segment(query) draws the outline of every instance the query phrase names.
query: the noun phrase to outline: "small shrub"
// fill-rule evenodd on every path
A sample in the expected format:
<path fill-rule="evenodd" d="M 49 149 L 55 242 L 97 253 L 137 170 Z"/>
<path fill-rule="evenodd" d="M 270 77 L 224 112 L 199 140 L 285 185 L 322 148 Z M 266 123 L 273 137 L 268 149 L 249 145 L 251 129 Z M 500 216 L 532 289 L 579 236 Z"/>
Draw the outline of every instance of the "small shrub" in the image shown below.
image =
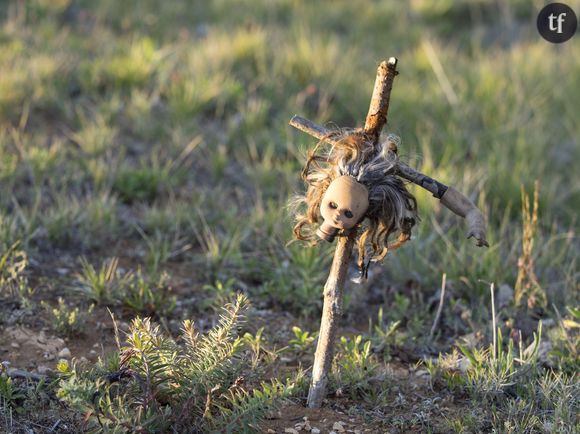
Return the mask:
<path fill-rule="evenodd" d="M 245 364 L 241 350 L 242 342 L 238 332 L 249 305 L 246 296 L 238 295 L 234 302 L 226 306 L 218 325 L 206 334 L 200 335 L 189 320 L 183 323 L 181 345 L 166 335 L 147 318 L 134 320 L 128 333 L 126 345 L 120 349 L 119 371 L 99 375 L 97 367 L 85 372 L 65 365 L 58 391 L 58 397 L 85 412 L 89 430 L 114 431 L 122 427 L 123 432 L 175 432 L 186 433 L 209 432 L 257 432 L 257 424 L 266 411 L 295 390 L 294 383 L 284 384 L 277 381 L 262 384 L 251 391 L 246 387 L 240 375 Z"/>

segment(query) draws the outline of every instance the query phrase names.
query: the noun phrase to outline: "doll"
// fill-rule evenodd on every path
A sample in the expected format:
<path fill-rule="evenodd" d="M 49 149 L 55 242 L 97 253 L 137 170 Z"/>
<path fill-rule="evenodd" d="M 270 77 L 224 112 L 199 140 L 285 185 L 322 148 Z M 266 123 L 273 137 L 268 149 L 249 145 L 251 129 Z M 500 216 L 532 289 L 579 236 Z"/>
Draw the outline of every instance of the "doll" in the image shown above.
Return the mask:
<path fill-rule="evenodd" d="M 306 204 L 306 209 L 304 213 L 297 212 L 294 233 L 296 239 L 314 242 L 319 238 L 331 242 L 339 235 L 344 235 L 356 228 L 360 229 L 357 237 L 358 263 L 364 276 L 370 261 L 381 261 L 389 251 L 399 247 L 410 238 L 412 228 L 418 219 L 416 199 L 406 189 L 404 181 L 397 175 L 399 159 L 396 152 L 399 139 L 396 135 L 389 135 L 384 143 L 374 146 L 361 130 L 343 130 L 330 133 L 328 137 L 320 141 L 308 157 L 302 176 L 308 186 L 306 195 L 296 197 L 294 201 L 295 205 Z M 398 234 L 398 239 L 392 243 L 388 241 Z M 320 224 L 317 230 L 313 231 L 313 226 Z"/>

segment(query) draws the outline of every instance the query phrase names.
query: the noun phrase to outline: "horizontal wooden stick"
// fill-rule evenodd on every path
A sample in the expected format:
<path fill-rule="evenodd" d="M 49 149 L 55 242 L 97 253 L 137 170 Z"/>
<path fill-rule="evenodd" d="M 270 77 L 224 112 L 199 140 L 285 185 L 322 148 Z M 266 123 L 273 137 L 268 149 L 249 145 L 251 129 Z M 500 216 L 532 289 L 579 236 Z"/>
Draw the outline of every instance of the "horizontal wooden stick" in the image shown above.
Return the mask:
<path fill-rule="evenodd" d="M 447 186 L 414 169 L 400 161 L 398 163 L 398 175 L 416 184 L 432 193 L 434 197 L 441 199 L 448 188 Z M 288 124 L 320 140 L 324 140 L 333 146 L 337 142 L 336 138 L 332 136 L 331 131 L 303 117 L 294 115 Z"/>

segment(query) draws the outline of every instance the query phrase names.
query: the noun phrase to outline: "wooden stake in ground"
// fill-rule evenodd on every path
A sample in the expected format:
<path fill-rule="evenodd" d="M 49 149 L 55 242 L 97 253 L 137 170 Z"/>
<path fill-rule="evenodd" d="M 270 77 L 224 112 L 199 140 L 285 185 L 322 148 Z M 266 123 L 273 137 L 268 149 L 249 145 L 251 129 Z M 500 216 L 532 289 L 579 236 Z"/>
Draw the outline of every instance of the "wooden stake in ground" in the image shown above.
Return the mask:
<path fill-rule="evenodd" d="M 333 348 L 339 321 L 342 313 L 343 290 L 356 233 L 356 228 L 350 231 L 349 235 L 338 239 L 333 261 L 327 281 L 324 288 L 324 302 L 321 323 L 307 403 L 310 408 L 319 408 L 325 396 L 326 386 L 334 352 Z M 386 123 L 391 89 L 396 72 L 397 59 L 391 57 L 388 62 L 382 62 L 379 66 L 369 110 L 365 123 L 364 132 L 374 144 L 378 143 L 379 136 L 383 127 Z"/>
<path fill-rule="evenodd" d="M 381 131 L 386 123 L 391 91 L 396 71 L 397 59 L 391 57 L 388 62 L 382 62 L 379 66 L 372 97 L 364 128 L 356 133 L 359 141 L 357 147 L 363 147 L 377 158 L 372 161 L 371 175 L 357 166 L 348 175 L 359 181 L 364 182 L 363 177 L 375 193 L 378 188 L 383 214 L 390 215 L 391 210 L 397 218 L 397 226 L 401 233 L 400 240 L 392 245 L 386 245 L 390 231 L 383 228 L 379 232 L 388 234 L 384 237 L 385 246 L 384 254 L 374 250 L 374 257 L 380 259 L 389 249 L 393 249 L 410 238 L 410 229 L 415 220 L 407 218 L 405 209 L 415 215 L 416 209 L 413 196 L 408 193 L 399 177 L 406 179 L 428 190 L 446 207 L 467 220 L 469 228 L 468 237 L 475 237 L 479 246 L 487 245 L 483 215 L 472 202 L 456 190 L 441 183 L 409 167 L 396 158 L 396 146 L 386 148 L 378 143 Z M 334 353 L 333 348 L 342 309 L 343 290 L 353 247 L 357 238 L 357 225 L 353 228 L 344 230 L 338 240 L 330 272 L 324 288 L 324 302 L 320 329 L 308 398 L 308 405 L 311 409 L 320 407 L 325 396 L 327 380 Z M 336 135 L 330 134 L 326 129 L 298 116 L 294 116 L 289 124 L 333 146 L 340 146 Z M 316 219 L 303 216 L 295 228 L 295 235 L 300 235 L 300 229 L 305 223 L 311 223 Z M 385 199 L 384 184 L 388 185 L 389 191 L 395 191 L 388 201 L 399 203 L 399 208 L 392 207 Z M 364 244 L 368 234 L 368 228 L 359 241 L 359 262 L 364 254 Z M 378 223 L 376 219 L 373 223 L 375 231 Z M 330 203 L 329 206 L 337 208 L 336 204 Z M 320 203 L 314 200 L 310 206 Z M 331 241 L 334 237 L 328 237 L 326 241 Z M 407 228 L 407 220 L 411 222 Z"/>

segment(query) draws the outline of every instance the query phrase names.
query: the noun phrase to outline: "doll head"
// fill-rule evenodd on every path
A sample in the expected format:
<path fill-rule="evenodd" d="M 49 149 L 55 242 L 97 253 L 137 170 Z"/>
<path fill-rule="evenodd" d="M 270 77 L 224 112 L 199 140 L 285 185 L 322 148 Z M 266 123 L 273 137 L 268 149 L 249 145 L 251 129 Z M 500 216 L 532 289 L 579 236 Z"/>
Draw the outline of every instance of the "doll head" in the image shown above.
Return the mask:
<path fill-rule="evenodd" d="M 352 177 L 347 175 L 343 175 L 333 180 L 328 187 L 325 192 L 320 205 L 320 213 L 324 221 L 316 232 L 319 237 L 331 243 L 339 230 L 350 229 L 356 225 L 363 217 L 368 208 L 368 190 L 364 185 L 358 182 Z"/>
<path fill-rule="evenodd" d="M 296 223 L 294 227 L 294 235 L 296 239 L 314 242 L 318 239 L 333 241 L 336 236 L 357 228 L 358 261 L 360 268 L 364 269 L 365 257 L 375 260 L 383 259 L 388 250 L 395 248 L 410 238 L 411 229 L 417 219 L 415 198 L 407 191 L 402 179 L 397 176 L 398 158 L 396 151 L 399 137 L 389 135 L 385 143 L 375 145 L 360 131 L 331 132 L 332 146 L 322 139 L 309 155 L 302 176 L 308 186 L 306 194 L 295 198 L 294 205 L 303 210 L 296 213 Z M 400 238 L 393 244 L 389 244 L 389 237 L 398 233 Z"/>

